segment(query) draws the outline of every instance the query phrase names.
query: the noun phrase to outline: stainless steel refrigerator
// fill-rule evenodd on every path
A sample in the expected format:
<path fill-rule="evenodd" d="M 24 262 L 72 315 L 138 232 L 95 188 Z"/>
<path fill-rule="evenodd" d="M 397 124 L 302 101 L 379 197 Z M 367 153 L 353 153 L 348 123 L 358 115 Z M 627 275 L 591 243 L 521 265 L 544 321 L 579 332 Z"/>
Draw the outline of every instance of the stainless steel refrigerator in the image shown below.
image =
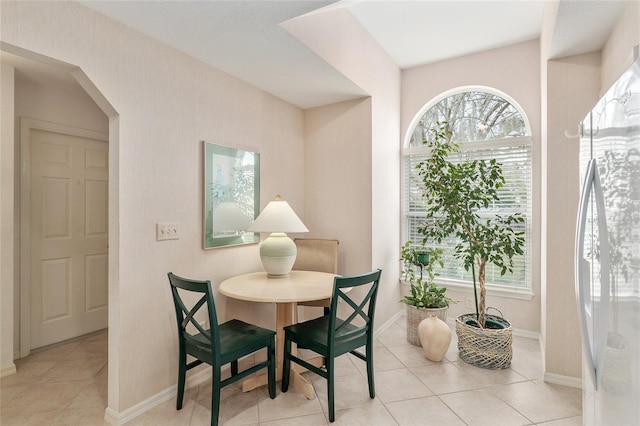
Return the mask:
<path fill-rule="evenodd" d="M 578 306 L 581 321 L 583 345 L 583 421 L 585 425 L 640 425 L 640 60 L 636 60 L 599 101 L 583 122 L 583 135 L 580 142 L 580 168 L 583 181 L 577 226 L 575 271 Z"/>

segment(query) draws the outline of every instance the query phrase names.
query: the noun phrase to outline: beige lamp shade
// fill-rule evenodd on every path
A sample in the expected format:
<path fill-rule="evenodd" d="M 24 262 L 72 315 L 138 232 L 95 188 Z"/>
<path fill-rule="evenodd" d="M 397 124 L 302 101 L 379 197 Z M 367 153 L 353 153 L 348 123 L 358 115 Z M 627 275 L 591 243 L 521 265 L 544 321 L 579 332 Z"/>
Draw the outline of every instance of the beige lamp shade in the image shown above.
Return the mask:
<path fill-rule="evenodd" d="M 246 229 L 251 232 L 268 232 L 272 234 L 261 243 L 260 250 L 261 261 L 265 270 L 270 278 L 284 277 L 288 276 L 296 259 L 297 251 L 296 244 L 285 234 L 289 232 L 297 233 L 308 232 L 307 228 L 294 212 L 286 201 L 282 201 L 278 198 L 274 201 L 270 202 L 263 210 L 253 223 Z"/>
<path fill-rule="evenodd" d="M 271 232 L 298 233 L 309 231 L 286 201 L 276 200 L 269 203 L 262 211 L 253 223 L 246 229 L 251 232 Z"/>

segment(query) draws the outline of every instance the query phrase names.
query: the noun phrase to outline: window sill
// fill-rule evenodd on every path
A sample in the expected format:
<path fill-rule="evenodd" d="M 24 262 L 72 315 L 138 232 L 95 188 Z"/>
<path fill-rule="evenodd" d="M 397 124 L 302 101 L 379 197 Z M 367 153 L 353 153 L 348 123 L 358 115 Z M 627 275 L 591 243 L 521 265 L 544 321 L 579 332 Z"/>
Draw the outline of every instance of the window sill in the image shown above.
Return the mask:
<path fill-rule="evenodd" d="M 493 296 L 530 301 L 533 299 L 534 295 L 530 289 L 518 289 L 504 286 L 487 284 L 487 291 Z M 450 290 L 457 291 L 468 291 L 472 290 L 472 286 L 473 285 L 461 282 L 440 280 L 435 280 L 436 284 L 440 286 L 445 287 Z M 400 278 L 399 282 L 403 285 L 409 286 L 410 283 Z"/>

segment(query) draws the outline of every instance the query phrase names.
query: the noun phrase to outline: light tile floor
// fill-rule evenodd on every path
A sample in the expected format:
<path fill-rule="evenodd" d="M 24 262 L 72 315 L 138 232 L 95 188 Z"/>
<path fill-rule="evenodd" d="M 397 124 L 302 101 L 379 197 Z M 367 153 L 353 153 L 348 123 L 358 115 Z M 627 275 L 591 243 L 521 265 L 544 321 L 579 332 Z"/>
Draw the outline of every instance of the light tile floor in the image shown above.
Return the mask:
<path fill-rule="evenodd" d="M 350 355 L 339 358 L 336 392 L 336 425 L 581 425 L 581 390 L 544 383 L 542 379 L 541 356 L 538 341 L 515 336 L 512 368 L 504 370 L 487 370 L 471 366 L 458 359 L 454 332 L 452 343 L 444 361 L 437 363 L 426 360 L 421 347 L 413 346 L 406 341 L 404 318 L 400 318 L 375 341 L 376 399 L 369 399 L 364 362 Z M 103 419 L 107 400 L 107 333 L 103 333 L 37 353 L 17 362 L 18 373 L 2 379 L 0 386 L 0 422 L 3 426 L 16 425 L 107 425 Z M 220 423 L 227 425 L 327 425 L 326 381 L 308 373 L 316 390 L 316 398 L 308 401 L 294 387 L 270 400 L 264 387 L 242 394 L 237 383 L 222 390 Z M 210 421 L 210 382 L 186 391 L 183 409 L 176 412 L 174 397 L 131 421 L 128 425 L 208 425 Z"/>

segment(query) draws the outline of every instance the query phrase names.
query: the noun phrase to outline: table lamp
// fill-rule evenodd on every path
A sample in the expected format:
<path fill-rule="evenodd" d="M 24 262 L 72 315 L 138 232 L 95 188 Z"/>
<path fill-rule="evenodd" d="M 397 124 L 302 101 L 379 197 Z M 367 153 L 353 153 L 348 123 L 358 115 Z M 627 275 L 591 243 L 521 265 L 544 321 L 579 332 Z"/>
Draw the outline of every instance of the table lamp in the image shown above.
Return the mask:
<path fill-rule="evenodd" d="M 285 234 L 289 232 L 297 233 L 309 231 L 286 201 L 281 200 L 278 194 L 275 201 L 271 201 L 262 211 L 252 224 L 246 229 L 251 232 L 269 232 L 270 236 L 261 243 L 260 248 L 260 255 L 263 266 L 269 277 L 275 278 L 288 276 L 296 259 L 297 251 L 296 244 Z"/>

